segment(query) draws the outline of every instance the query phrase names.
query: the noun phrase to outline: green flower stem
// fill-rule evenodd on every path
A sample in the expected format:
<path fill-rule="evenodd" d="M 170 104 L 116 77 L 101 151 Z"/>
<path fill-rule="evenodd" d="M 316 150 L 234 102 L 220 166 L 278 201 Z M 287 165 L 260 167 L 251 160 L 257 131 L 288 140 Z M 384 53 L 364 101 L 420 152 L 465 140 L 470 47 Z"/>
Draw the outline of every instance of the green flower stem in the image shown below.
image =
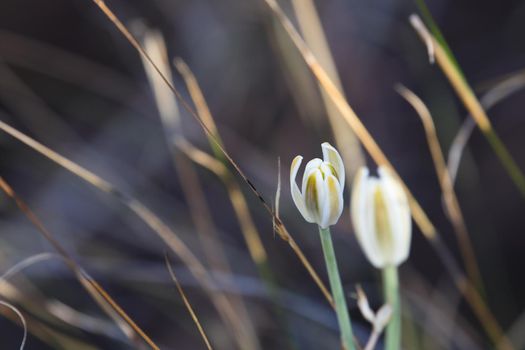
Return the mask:
<path fill-rule="evenodd" d="M 392 316 L 386 329 L 385 342 L 385 350 L 399 350 L 401 347 L 401 310 L 400 305 L 399 282 L 397 267 L 395 266 L 389 266 L 382 269 L 384 299 L 392 307 Z"/>
<path fill-rule="evenodd" d="M 329 278 L 331 289 L 334 299 L 337 317 L 340 329 L 342 342 L 344 346 L 347 350 L 356 350 L 353 341 L 353 333 L 344 294 L 338 269 L 330 231 L 329 228 L 324 229 L 319 227 L 320 234 L 324 256 Z"/>

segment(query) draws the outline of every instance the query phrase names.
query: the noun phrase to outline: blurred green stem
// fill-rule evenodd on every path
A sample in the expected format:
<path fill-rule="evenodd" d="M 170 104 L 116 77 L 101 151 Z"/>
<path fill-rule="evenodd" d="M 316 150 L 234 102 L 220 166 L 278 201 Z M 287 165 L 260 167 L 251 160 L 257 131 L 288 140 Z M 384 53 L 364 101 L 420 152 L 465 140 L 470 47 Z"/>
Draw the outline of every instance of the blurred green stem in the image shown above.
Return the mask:
<path fill-rule="evenodd" d="M 392 307 L 392 316 L 387 326 L 385 338 L 385 350 L 399 350 L 401 347 L 401 314 L 399 290 L 399 281 L 397 267 L 395 266 L 389 266 L 382 269 L 383 284 L 383 289 L 385 301 Z"/>
<path fill-rule="evenodd" d="M 520 191 L 523 197 L 525 197 L 525 177 L 523 173 L 508 150 L 503 143 L 501 139 L 495 131 L 492 128 L 484 131 L 485 136 L 507 172 L 513 181 Z"/>
<path fill-rule="evenodd" d="M 331 236 L 329 228 L 324 229 L 319 227 L 320 234 L 324 256 L 329 278 L 331 289 L 334 299 L 337 317 L 341 333 L 342 343 L 347 350 L 355 350 L 353 339 L 353 334 L 347 307 L 339 273 Z"/>
<path fill-rule="evenodd" d="M 432 34 L 435 38 L 441 45 L 445 51 L 451 61 L 457 69 L 462 78 L 464 79 L 464 76 L 459 64 L 443 35 L 424 0 L 415 0 L 416 5 L 419 9 L 424 21 L 429 28 Z"/>
<path fill-rule="evenodd" d="M 451 84 L 476 123 L 491 146 L 494 152 L 513 181 L 523 197 L 525 197 L 525 176 L 520 168 L 502 141 L 493 128 L 491 123 L 482 106 L 471 87 L 468 83 L 459 65 L 446 41 L 432 17 L 430 12 L 424 0 L 414 0 L 419 8 L 426 23 L 430 30 L 435 41 L 435 57 L 437 62 L 449 80 Z"/>

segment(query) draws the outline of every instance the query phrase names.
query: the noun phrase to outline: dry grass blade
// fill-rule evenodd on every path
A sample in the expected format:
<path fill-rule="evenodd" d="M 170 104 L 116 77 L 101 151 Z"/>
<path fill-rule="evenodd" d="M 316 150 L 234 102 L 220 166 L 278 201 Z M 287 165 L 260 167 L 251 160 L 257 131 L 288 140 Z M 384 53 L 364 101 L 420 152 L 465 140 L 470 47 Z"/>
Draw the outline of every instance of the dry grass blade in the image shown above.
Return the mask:
<path fill-rule="evenodd" d="M 207 348 L 210 350 L 213 349 L 211 345 L 198 318 L 185 294 L 172 268 L 167 253 L 165 256 L 165 262 L 170 275 L 177 288 L 180 295 L 185 305 L 199 331 L 199 332 L 205 343 Z"/>
<path fill-rule="evenodd" d="M 19 318 L 23 328 L 23 337 L 20 346 L 19 350 L 23 350 L 25 346 L 27 337 L 27 323 L 22 313 L 14 306 L 9 303 L 0 300 L 0 305 L 1 305 L 9 309 L 15 313 L 18 317 Z"/>
<path fill-rule="evenodd" d="M 27 331 L 45 343 L 49 345 L 50 348 L 55 349 L 62 349 L 66 350 L 70 349 L 81 350 L 96 350 L 98 349 L 79 340 L 52 329 L 41 321 L 26 314 L 24 317 L 27 325 Z M 4 316 L 13 322 L 18 324 L 19 320 L 19 316 L 14 313 L 9 309 L 0 307 L 0 314 Z"/>
<path fill-rule="evenodd" d="M 129 197 L 102 178 L 57 153 L 26 135 L 13 128 L 0 120 L 0 129 L 4 131 L 43 155 L 47 157 L 66 169 L 100 190 L 112 196 L 118 200 L 130 210 L 157 234 L 166 244 L 186 265 L 195 278 L 208 294 L 217 310 L 226 315 L 230 326 L 233 329 L 239 330 L 235 328 L 235 321 L 237 316 L 230 302 L 224 295 L 218 294 L 213 292 L 214 288 L 213 280 L 201 262 L 178 236 L 157 216 L 147 207 L 137 199 Z M 243 333 L 235 333 L 236 339 L 243 339 Z"/>
<path fill-rule="evenodd" d="M 213 117 L 211 113 L 195 76 L 186 63 L 180 58 L 176 58 L 174 61 L 175 66 L 183 78 L 196 108 L 198 116 L 201 118 L 212 134 L 222 146 L 222 141 Z M 213 146 L 213 139 L 209 141 Z"/>
<path fill-rule="evenodd" d="M 232 165 L 262 203 L 268 212 L 272 213 L 271 208 L 253 184 L 229 154 L 222 146 L 220 142 L 205 123 L 185 100 L 180 93 L 159 68 L 133 35 L 130 32 L 126 27 L 108 7 L 103 0 L 92 0 L 104 14 L 117 28 L 126 39 L 139 53 L 143 58 L 149 62 L 155 71 L 174 94 L 180 102 L 183 108 L 187 110 L 190 114 L 200 125 L 208 136 Z"/>
<path fill-rule="evenodd" d="M 310 69 L 345 120 L 351 127 L 365 148 L 377 164 L 388 166 L 394 173 L 401 182 L 408 196 L 413 217 L 423 233 L 427 238 L 432 239 L 436 236 L 437 231 L 409 190 L 397 173 L 381 149 L 361 121 L 347 102 L 345 98 L 318 61 L 275 0 L 265 0 L 265 1 L 279 20 L 288 33 L 291 39 L 303 57 Z"/>
<path fill-rule="evenodd" d="M 245 198 L 239 186 L 230 170 L 224 165 L 220 177 L 227 189 L 228 194 L 233 207 L 242 232 L 252 259 L 260 268 L 262 264 L 267 264 L 267 253 L 260 237 L 260 234 L 254 223 Z M 198 115 L 208 127 L 214 136 L 222 146 L 219 133 L 214 120 L 195 77 L 189 68 L 182 59 L 179 58 L 174 61 L 177 68 L 182 75 L 192 99 L 196 106 Z M 213 147 L 215 158 L 223 163 L 224 159 L 221 152 L 214 144 L 212 139 L 208 137 L 210 145 Z"/>
<path fill-rule="evenodd" d="M 436 60 L 441 69 L 446 76 L 458 96 L 480 129 L 511 178 L 522 195 L 525 196 L 525 176 L 494 129 L 484 109 L 465 79 L 443 47 L 430 33 L 421 20 L 417 15 L 410 15 L 410 21 L 423 41 L 427 42 L 430 37 L 433 46 Z"/>
<path fill-rule="evenodd" d="M 42 261 L 57 257 L 57 255 L 52 253 L 41 253 L 29 257 L 17 263 L 11 267 L 5 272 L 0 276 L 0 281 L 9 279 L 9 278 L 30 266 Z"/>
<path fill-rule="evenodd" d="M 302 55 L 312 72 L 319 81 L 354 131 L 368 152 L 377 164 L 388 166 L 401 182 L 408 196 L 412 215 L 421 231 L 431 243 L 436 252 L 453 278 L 457 286 L 461 291 L 480 319 L 493 341 L 502 339 L 501 348 L 507 348 L 508 343 L 502 335 L 501 329 L 491 316 L 489 309 L 477 291 L 469 282 L 458 267 L 451 253 L 441 240 L 434 226 L 397 173 L 385 155 L 337 88 L 312 53 L 275 0 L 265 0 L 288 33 L 291 39 Z"/>
<path fill-rule="evenodd" d="M 25 269 L 44 260 L 57 259 L 63 262 L 64 260 L 60 255 L 52 253 L 41 253 L 29 257 L 17 263 L 7 270 L 0 278 L 0 295 L 9 300 L 16 303 L 36 316 L 40 319 L 48 323 L 56 323 L 55 318 L 67 324 L 89 332 L 99 334 L 119 340 L 122 339 L 111 330 L 113 325 L 111 322 L 82 313 L 55 299 L 50 300 L 42 297 L 36 292 L 28 293 L 27 284 L 24 284 L 24 291 L 9 282 L 8 279 Z"/>
<path fill-rule="evenodd" d="M 282 239 L 288 242 L 311 276 L 315 281 L 328 301 L 333 307 L 333 300 L 328 290 L 307 259 L 280 219 L 274 213 L 266 201 L 225 149 L 221 146 L 220 142 L 213 134 L 203 121 L 193 110 L 189 105 L 182 97 L 182 96 L 162 73 L 138 42 L 115 15 L 102 0 L 92 0 L 116 27 L 137 51 L 151 64 L 167 86 L 169 87 L 179 100 L 181 104 L 200 125 L 214 144 L 221 152 L 228 161 L 235 168 L 238 173 L 247 184 L 263 205 L 266 210 L 271 216 L 275 225 L 276 231 Z"/>
<path fill-rule="evenodd" d="M 111 297 L 95 280 L 87 275 L 84 271 L 74 260 L 69 254 L 45 227 L 38 218 L 5 181 L 4 179 L 0 177 L 0 187 L 9 197 L 13 199 L 19 208 L 44 237 L 62 257 L 68 266 L 74 273 L 82 284 L 96 301 L 104 300 L 119 317 L 147 344 L 153 349 L 160 349 L 151 339 L 127 314 Z"/>
<path fill-rule="evenodd" d="M 261 275 L 265 281 L 271 294 L 276 298 L 273 276 L 269 274 L 269 268 L 267 264 L 267 255 L 257 230 L 254 224 L 245 198 L 240 187 L 225 163 L 221 149 L 215 146 L 214 140 L 208 135 L 209 142 L 214 152 L 215 158 L 208 154 L 198 149 L 185 140 L 180 140 L 179 147 L 194 161 L 213 172 L 223 181 L 226 187 L 236 215 L 239 222 L 252 258 L 257 264 Z M 220 142 L 220 136 L 214 120 L 196 78 L 184 61 L 180 58 L 175 60 L 175 65 L 183 77 L 197 110 L 199 116 L 212 132 L 214 137 Z M 280 179 L 278 180 L 275 212 L 270 211 L 275 232 L 286 232 L 279 236 L 288 242 L 296 254 L 324 295 L 329 303 L 333 306 L 332 296 L 299 247 L 287 232 L 278 215 L 279 211 Z"/>
<path fill-rule="evenodd" d="M 397 85 L 395 89 L 416 111 L 422 122 L 438 179 L 440 184 L 448 216 L 453 226 L 468 275 L 471 281 L 481 289 L 483 285 L 482 279 L 470 237 L 466 225 L 462 211 L 454 189 L 452 180 L 447 168 L 445 158 L 441 149 L 432 117 L 430 112 L 421 99 L 411 91 L 402 85 Z"/>
<path fill-rule="evenodd" d="M 457 278 L 465 279 L 460 276 L 456 276 L 456 282 L 462 291 L 473 307 L 482 324 L 495 344 L 500 344 L 500 349 L 510 349 L 512 347 L 503 333 L 494 316 L 479 293 L 474 286 L 481 288 L 482 284 L 481 276 L 467 228 L 464 219 L 457 197 L 454 190 L 452 180 L 446 166 L 445 159 L 440 147 L 432 117 L 429 110 L 419 97 L 402 85 L 398 85 L 395 90 L 411 104 L 416 111 L 423 124 L 434 164 L 443 194 L 448 216 L 453 226 L 470 281 L 466 280 L 462 282 Z"/>
<path fill-rule="evenodd" d="M 172 93 L 148 61 L 141 56 L 156 103 L 160 115 L 168 149 L 172 157 L 173 166 L 178 175 L 185 199 L 188 204 L 193 223 L 199 236 L 209 266 L 219 270 L 227 274 L 231 274 L 231 269 L 222 245 L 218 236 L 206 198 L 197 173 L 191 161 L 176 149 L 177 140 L 185 140 L 181 124 L 179 107 Z M 254 325 L 241 296 L 235 294 L 228 297 L 236 311 L 230 315 L 235 316 L 231 321 L 221 308 L 218 309 L 220 316 L 226 324 L 235 327 L 229 331 L 233 334 L 241 334 L 243 337 L 231 337 L 241 348 L 260 349 Z M 167 53 L 166 45 L 160 32 L 148 28 L 140 22 L 135 22 L 134 27 L 135 31 L 139 33 L 145 50 L 172 85 L 173 83 L 172 74 Z"/>
<path fill-rule="evenodd" d="M 309 273 L 314 281 L 318 286 L 329 303 L 334 307 L 332 296 L 302 251 L 288 231 L 278 216 L 272 213 L 275 231 L 278 233 L 281 238 L 287 242 L 298 257 Z M 190 159 L 215 173 L 222 178 L 223 174 L 227 170 L 224 164 L 212 156 L 187 142 L 180 140 L 179 139 L 178 146 Z"/>
<path fill-rule="evenodd" d="M 480 101 L 485 111 L 490 109 L 503 100 L 525 87 L 525 71 L 520 71 L 498 83 L 481 97 Z M 476 125 L 474 120 L 469 116 L 464 122 L 460 130 L 457 134 L 452 143 L 448 155 L 448 159 L 447 166 L 452 178 L 452 182 L 455 182 L 463 153 L 469 138 Z"/>
<path fill-rule="evenodd" d="M 313 0 L 293 0 L 292 5 L 305 41 L 338 89 L 342 92 L 342 85 L 324 32 Z M 323 88 L 319 86 L 321 94 L 325 107 L 328 118 L 335 140 L 344 162 L 347 167 L 347 173 L 348 183 L 351 183 L 354 174 L 361 166 L 365 164 L 365 158 L 359 142 L 351 128 L 345 121 L 343 117 Z"/>

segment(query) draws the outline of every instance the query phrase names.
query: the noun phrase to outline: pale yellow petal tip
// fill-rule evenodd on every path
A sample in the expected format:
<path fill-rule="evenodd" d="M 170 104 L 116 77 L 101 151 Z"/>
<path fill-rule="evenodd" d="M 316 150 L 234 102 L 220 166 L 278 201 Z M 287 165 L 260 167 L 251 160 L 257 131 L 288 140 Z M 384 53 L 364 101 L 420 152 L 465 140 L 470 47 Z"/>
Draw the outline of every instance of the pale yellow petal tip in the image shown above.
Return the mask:
<path fill-rule="evenodd" d="M 303 159 L 303 157 L 299 155 L 297 156 L 293 159 L 293 160 L 291 164 L 291 169 L 295 169 L 298 165 L 299 166 Z"/>
<path fill-rule="evenodd" d="M 323 142 L 321 145 L 322 148 L 327 148 L 335 150 L 335 146 L 334 148 L 329 142 Z"/>

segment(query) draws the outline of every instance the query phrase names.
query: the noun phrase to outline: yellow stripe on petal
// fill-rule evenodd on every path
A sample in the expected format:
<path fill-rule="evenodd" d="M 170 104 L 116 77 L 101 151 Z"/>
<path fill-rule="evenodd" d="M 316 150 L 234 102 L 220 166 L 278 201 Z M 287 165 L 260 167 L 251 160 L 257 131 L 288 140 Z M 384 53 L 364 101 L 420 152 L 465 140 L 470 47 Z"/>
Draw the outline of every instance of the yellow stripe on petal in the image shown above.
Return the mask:
<path fill-rule="evenodd" d="M 321 226 L 327 227 L 335 224 L 338 220 L 342 212 L 343 208 L 343 198 L 341 188 L 339 182 L 335 176 L 330 175 L 325 179 L 326 191 L 326 201 L 324 210 L 323 215 L 322 224 Z"/>
<path fill-rule="evenodd" d="M 384 256 L 385 260 L 390 260 L 392 251 L 394 249 L 394 245 L 388 210 L 383 192 L 382 191 L 381 185 L 377 185 L 374 194 L 374 201 L 375 215 L 374 219 L 375 223 L 375 232 L 378 244 Z"/>
<path fill-rule="evenodd" d="M 345 174 L 344 165 L 341 157 L 337 150 L 331 145 L 327 142 L 325 142 L 320 146 L 322 147 L 323 159 L 325 162 L 330 163 L 333 167 L 336 173 L 336 177 L 340 184 L 342 190 L 344 189 L 345 181 Z"/>

